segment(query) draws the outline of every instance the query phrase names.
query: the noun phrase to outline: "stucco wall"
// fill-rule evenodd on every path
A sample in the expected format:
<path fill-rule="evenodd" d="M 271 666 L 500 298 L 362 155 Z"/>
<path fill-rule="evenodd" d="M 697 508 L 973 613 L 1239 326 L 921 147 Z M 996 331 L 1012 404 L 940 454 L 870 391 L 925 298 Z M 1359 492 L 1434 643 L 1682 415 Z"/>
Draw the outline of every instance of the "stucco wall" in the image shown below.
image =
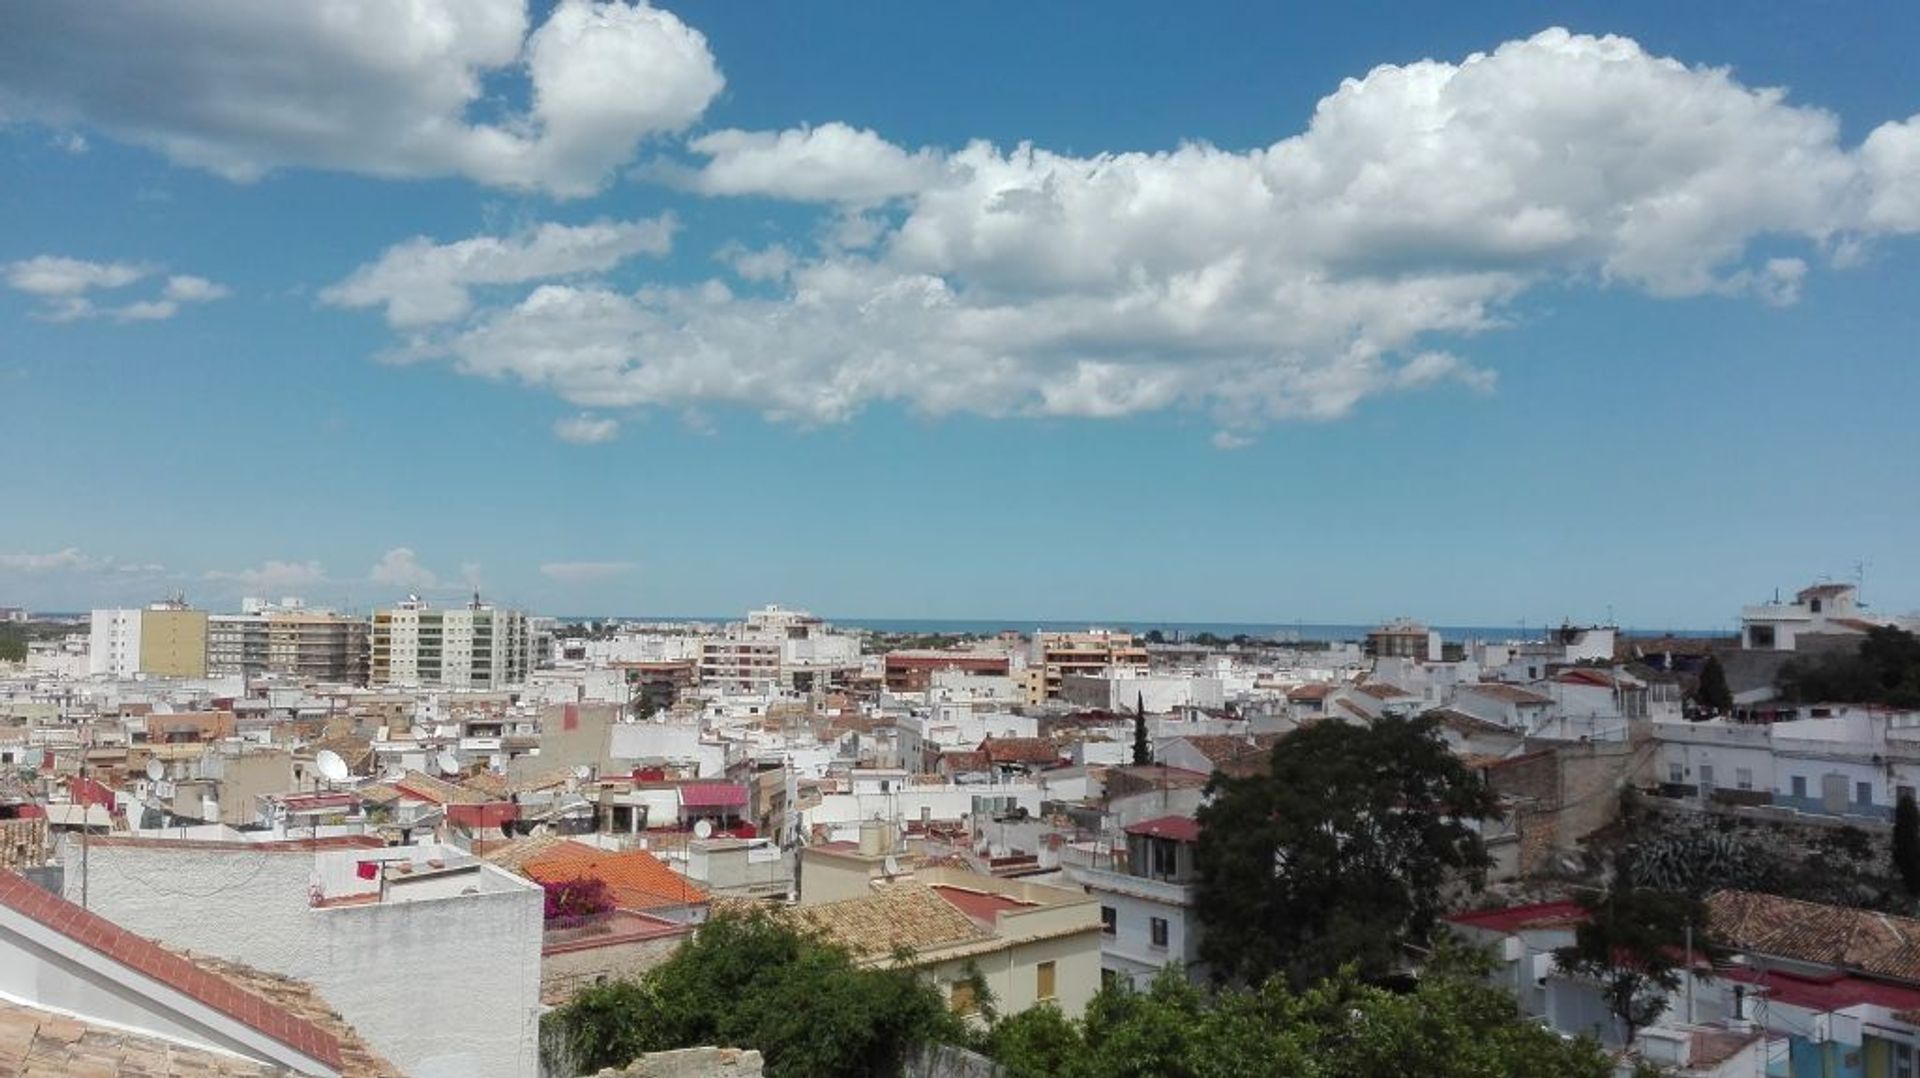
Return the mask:
<path fill-rule="evenodd" d="M 534 1074 L 543 900 L 538 888 L 378 905 L 313 908 L 308 897 L 317 859 L 330 853 L 224 848 L 188 848 L 95 844 L 90 852 L 88 906 L 126 928 L 174 947 L 204 952 L 307 981 L 376 1049 L 415 1078 L 512 1078 Z M 79 901 L 81 873 L 68 872 L 66 896 Z"/>

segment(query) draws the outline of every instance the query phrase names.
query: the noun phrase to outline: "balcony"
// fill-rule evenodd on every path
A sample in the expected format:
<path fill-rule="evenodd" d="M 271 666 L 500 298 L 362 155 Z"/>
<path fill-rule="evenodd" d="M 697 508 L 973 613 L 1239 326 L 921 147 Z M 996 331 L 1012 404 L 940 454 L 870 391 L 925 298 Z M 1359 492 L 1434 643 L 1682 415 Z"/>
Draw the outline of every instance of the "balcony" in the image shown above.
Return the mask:
<path fill-rule="evenodd" d="M 1096 894 L 1104 891 L 1178 907 L 1191 907 L 1193 900 L 1193 886 L 1188 884 L 1180 884 L 1096 868 L 1069 865 L 1064 868 L 1070 877 Z"/>

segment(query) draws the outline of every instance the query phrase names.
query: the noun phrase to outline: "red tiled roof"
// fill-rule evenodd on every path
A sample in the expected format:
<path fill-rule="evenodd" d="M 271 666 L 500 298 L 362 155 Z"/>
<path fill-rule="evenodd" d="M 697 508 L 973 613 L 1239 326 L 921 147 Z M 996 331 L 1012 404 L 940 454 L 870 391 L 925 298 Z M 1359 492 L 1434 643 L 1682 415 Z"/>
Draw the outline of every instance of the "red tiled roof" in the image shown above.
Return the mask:
<path fill-rule="evenodd" d="M 1501 700 L 1518 705 L 1545 705 L 1553 702 L 1550 697 L 1516 685 L 1498 682 L 1480 682 L 1464 688 L 1479 695 Z"/>
<path fill-rule="evenodd" d="M 930 888 L 940 897 L 956 907 L 974 921 L 990 926 L 994 925 L 998 914 L 1003 911 L 1032 908 L 1034 904 L 1001 895 L 951 886 L 937 885 Z"/>
<path fill-rule="evenodd" d="M 180 992 L 238 1022 L 337 1070 L 345 1067 L 339 1039 L 308 1021 L 301 1019 L 164 948 L 11 873 L 0 873 L 0 904 L 104 956 L 114 962 Z"/>
<path fill-rule="evenodd" d="M 597 878 L 605 882 L 618 908 L 641 911 L 709 902 L 709 896 L 701 887 L 679 874 L 646 850 L 606 851 L 568 840 L 525 860 L 520 867 L 521 873 L 542 884 L 565 882 L 583 878 Z"/>
<path fill-rule="evenodd" d="M 979 745 L 979 751 L 985 752 L 994 763 L 1052 764 L 1061 758 L 1060 752 L 1050 741 L 1041 738 L 987 738 Z"/>
<path fill-rule="evenodd" d="M 1169 815 L 1133 824 L 1124 829 L 1129 834 L 1172 839 L 1178 841 L 1193 842 L 1199 840 L 1200 826 L 1194 818 L 1176 815 Z"/>
<path fill-rule="evenodd" d="M 687 783 L 680 787 L 681 805 L 686 808 L 720 808 L 743 807 L 748 804 L 748 790 L 744 784 L 724 783 Z"/>
<path fill-rule="evenodd" d="M 1563 928 L 1576 926 L 1586 921 L 1587 913 L 1583 907 L 1573 901 L 1558 901 L 1459 913 L 1448 916 L 1444 919 L 1453 924 L 1511 934 L 1526 929 Z"/>
<path fill-rule="evenodd" d="M 1881 1006 L 1897 1011 L 1920 1009 L 1920 988 L 1906 987 L 1844 974 L 1817 977 L 1796 975 L 1780 970 L 1768 970 L 1749 967 L 1732 967 L 1719 972 L 1730 980 L 1764 989 L 1771 1001 L 1821 1012 L 1832 1011 L 1864 1003 Z"/>
<path fill-rule="evenodd" d="M 1288 699 L 1298 701 L 1323 699 L 1333 691 L 1336 686 L 1322 683 L 1314 683 L 1301 685 L 1289 690 L 1286 695 Z"/>

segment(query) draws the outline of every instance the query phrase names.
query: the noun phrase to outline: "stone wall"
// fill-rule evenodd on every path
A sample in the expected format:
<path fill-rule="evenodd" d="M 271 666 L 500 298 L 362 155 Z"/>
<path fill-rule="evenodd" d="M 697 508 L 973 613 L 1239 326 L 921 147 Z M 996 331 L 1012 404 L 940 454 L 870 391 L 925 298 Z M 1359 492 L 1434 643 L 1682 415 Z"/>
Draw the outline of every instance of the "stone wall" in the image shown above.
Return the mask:
<path fill-rule="evenodd" d="M 597 1073 L 596 1078 L 756 1078 L 763 1074 L 764 1061 L 758 1050 L 708 1047 L 699 1047 L 644 1055 L 625 1068 L 606 1068 Z"/>

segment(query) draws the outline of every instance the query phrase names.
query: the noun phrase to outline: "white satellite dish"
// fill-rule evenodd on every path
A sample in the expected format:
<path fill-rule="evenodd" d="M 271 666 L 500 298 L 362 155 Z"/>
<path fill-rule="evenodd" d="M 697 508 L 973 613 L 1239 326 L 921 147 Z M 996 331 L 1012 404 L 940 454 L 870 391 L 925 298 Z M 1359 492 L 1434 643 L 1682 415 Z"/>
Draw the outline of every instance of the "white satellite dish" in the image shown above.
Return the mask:
<path fill-rule="evenodd" d="M 164 778 L 165 772 L 163 764 L 157 759 L 150 759 L 145 766 L 145 773 L 148 779 L 157 782 Z"/>
<path fill-rule="evenodd" d="M 315 755 L 314 768 L 323 779 L 330 783 L 338 783 L 347 779 L 351 771 L 342 757 L 333 750 L 323 749 Z"/>
<path fill-rule="evenodd" d="M 443 751 L 437 754 L 435 761 L 438 768 L 444 775 L 457 775 L 461 770 L 458 758 L 451 751 Z"/>
<path fill-rule="evenodd" d="M 704 840 L 710 837 L 713 832 L 713 826 L 710 821 L 703 819 L 696 822 L 693 830 L 696 838 Z"/>
<path fill-rule="evenodd" d="M 575 766 L 572 770 L 572 773 L 576 779 L 584 781 L 588 779 L 592 776 L 592 768 L 588 765 L 583 764 Z"/>

